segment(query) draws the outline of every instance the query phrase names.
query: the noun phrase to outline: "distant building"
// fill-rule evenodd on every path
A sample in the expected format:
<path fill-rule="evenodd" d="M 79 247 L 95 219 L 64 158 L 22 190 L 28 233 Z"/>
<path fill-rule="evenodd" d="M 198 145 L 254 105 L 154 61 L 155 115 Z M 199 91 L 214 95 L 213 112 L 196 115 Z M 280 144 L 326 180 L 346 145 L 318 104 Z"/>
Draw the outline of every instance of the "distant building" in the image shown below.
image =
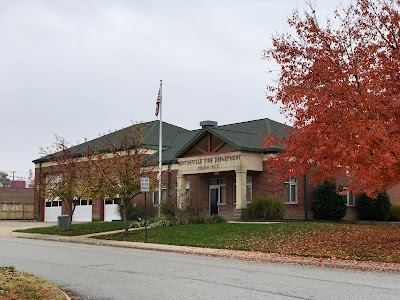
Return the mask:
<path fill-rule="evenodd" d="M 25 188 L 25 181 L 11 181 L 11 187 L 0 187 L 0 219 L 33 219 L 34 188 Z"/>
<path fill-rule="evenodd" d="M 11 187 L 14 188 L 26 188 L 26 182 L 22 180 L 14 180 L 16 181 L 11 181 Z"/>

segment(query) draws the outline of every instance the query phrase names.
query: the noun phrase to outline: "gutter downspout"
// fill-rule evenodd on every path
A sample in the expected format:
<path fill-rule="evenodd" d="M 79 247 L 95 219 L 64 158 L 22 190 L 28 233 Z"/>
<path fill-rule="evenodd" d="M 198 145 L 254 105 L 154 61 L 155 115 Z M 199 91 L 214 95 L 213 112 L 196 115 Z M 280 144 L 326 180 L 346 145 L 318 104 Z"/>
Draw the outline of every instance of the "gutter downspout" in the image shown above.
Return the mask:
<path fill-rule="evenodd" d="M 170 193 L 170 189 L 171 183 L 170 185 L 171 175 L 171 165 L 172 164 L 168 163 L 167 170 L 167 181 L 166 185 L 167 197 L 168 197 Z"/>
<path fill-rule="evenodd" d="M 40 196 L 41 192 L 41 185 L 42 169 L 42 162 L 40 162 L 39 165 L 39 174 L 38 191 L 38 210 L 37 221 L 40 221 L 41 214 L 40 210 L 41 210 Z"/>
<path fill-rule="evenodd" d="M 305 174 L 304 177 L 304 217 L 307 222 L 308 219 L 308 185 L 307 174 Z"/>

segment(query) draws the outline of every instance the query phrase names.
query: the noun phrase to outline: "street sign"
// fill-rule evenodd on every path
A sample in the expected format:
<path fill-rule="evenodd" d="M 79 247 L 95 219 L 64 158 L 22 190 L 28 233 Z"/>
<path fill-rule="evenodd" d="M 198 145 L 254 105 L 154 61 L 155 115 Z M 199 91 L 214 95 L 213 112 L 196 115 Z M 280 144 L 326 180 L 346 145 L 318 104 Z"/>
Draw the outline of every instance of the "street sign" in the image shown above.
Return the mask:
<path fill-rule="evenodd" d="M 148 178 L 140 178 L 140 182 L 141 192 L 149 192 L 150 188 L 150 179 Z"/>

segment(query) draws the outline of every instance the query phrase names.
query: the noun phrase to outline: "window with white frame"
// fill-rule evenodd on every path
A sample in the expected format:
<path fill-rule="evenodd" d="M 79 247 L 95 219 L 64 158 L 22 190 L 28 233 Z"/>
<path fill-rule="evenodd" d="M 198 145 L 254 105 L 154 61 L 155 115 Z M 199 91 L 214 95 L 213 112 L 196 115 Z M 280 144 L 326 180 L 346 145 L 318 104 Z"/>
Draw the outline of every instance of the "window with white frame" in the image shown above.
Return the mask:
<path fill-rule="evenodd" d="M 297 179 L 295 178 L 288 178 L 284 183 L 284 202 L 287 203 L 292 204 L 296 204 L 297 202 Z"/>
<path fill-rule="evenodd" d="M 105 203 L 106 205 L 119 204 L 121 199 L 122 198 L 117 197 L 113 198 L 107 198 L 109 197 L 105 198 Z"/>
<path fill-rule="evenodd" d="M 45 207 L 61 207 L 62 205 L 62 199 L 61 201 L 58 197 L 53 200 L 46 199 L 45 202 Z"/>
<path fill-rule="evenodd" d="M 353 192 L 348 190 L 348 187 L 343 187 L 343 191 L 347 192 L 346 193 L 346 205 L 349 206 L 354 206 L 355 204 L 355 198 Z"/>
<path fill-rule="evenodd" d="M 75 206 L 79 206 L 92 205 L 92 199 L 82 199 L 78 197 L 74 197 L 73 201 Z"/>
<path fill-rule="evenodd" d="M 186 197 L 189 198 L 190 198 L 190 181 L 186 181 L 185 185 L 186 191 Z"/>
<path fill-rule="evenodd" d="M 190 181 L 186 181 L 185 184 L 186 193 L 186 197 L 189 197 L 190 195 Z M 176 194 L 177 192 L 177 182 L 174 182 L 174 190 Z"/>
<path fill-rule="evenodd" d="M 246 198 L 247 202 L 251 202 L 252 200 L 252 176 L 247 176 L 246 179 Z M 233 204 L 236 204 L 236 177 L 234 177 L 233 180 Z"/>
<path fill-rule="evenodd" d="M 152 199 L 153 205 L 157 206 L 158 204 L 159 206 L 159 195 L 158 197 L 159 192 L 158 190 L 154 192 L 153 191 L 153 195 Z M 161 201 L 166 200 L 167 196 L 167 191 L 165 187 L 162 187 L 161 192 Z"/>

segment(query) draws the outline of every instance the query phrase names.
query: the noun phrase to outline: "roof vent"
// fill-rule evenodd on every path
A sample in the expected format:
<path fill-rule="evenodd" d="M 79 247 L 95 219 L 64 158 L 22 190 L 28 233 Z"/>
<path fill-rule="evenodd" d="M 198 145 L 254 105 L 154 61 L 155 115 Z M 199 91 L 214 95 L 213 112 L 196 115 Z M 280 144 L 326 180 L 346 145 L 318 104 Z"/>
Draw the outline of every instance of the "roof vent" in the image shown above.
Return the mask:
<path fill-rule="evenodd" d="M 206 121 L 202 121 L 201 120 L 200 125 L 202 128 L 209 127 L 215 127 L 217 126 L 217 122 L 216 121 L 212 121 L 208 120 Z"/>

